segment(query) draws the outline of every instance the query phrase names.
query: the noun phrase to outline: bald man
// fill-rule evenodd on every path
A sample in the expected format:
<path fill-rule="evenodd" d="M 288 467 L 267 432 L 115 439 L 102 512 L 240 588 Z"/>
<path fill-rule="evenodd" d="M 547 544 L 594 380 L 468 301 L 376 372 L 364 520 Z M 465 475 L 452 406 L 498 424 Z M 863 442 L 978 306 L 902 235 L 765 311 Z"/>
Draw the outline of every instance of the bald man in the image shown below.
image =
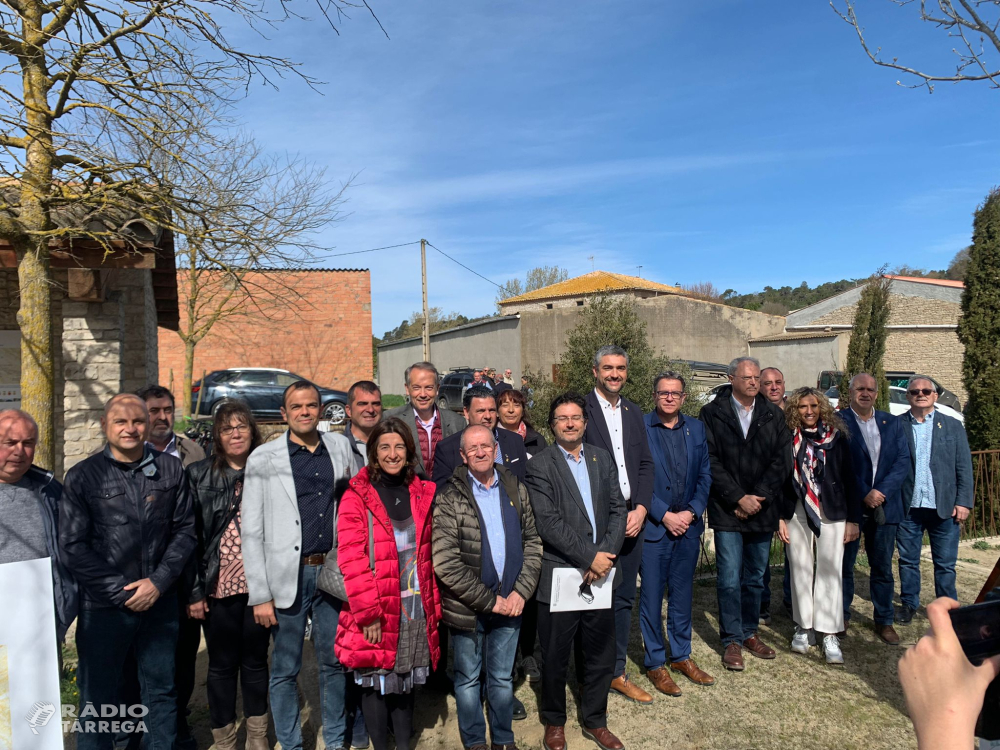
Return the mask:
<path fill-rule="evenodd" d="M 134 394 L 118 394 L 107 403 L 100 424 L 107 441 L 104 450 L 85 459 L 67 472 L 60 512 L 59 537 L 64 559 L 79 583 L 81 604 L 76 640 L 79 657 L 78 676 L 81 703 L 118 705 L 118 682 L 129 647 L 134 648 L 140 674 L 142 704 L 149 710 L 144 720 L 148 729 L 147 746 L 152 750 L 172 750 L 176 736 L 175 652 L 178 632 L 177 580 L 195 546 L 194 518 L 185 474 L 179 459 L 146 445 L 150 419 L 145 402 Z M 77 750 L 95 750 L 112 746 L 111 734 L 95 732 L 78 734 Z"/>
<path fill-rule="evenodd" d="M 47 558 L 52 558 L 57 635 L 60 643 L 76 615 L 77 599 L 76 584 L 62 562 L 58 541 L 58 506 L 63 488 L 53 477 L 52 473 L 32 465 L 38 437 L 37 425 L 31 414 L 18 410 L 0 411 L 0 564 Z"/>

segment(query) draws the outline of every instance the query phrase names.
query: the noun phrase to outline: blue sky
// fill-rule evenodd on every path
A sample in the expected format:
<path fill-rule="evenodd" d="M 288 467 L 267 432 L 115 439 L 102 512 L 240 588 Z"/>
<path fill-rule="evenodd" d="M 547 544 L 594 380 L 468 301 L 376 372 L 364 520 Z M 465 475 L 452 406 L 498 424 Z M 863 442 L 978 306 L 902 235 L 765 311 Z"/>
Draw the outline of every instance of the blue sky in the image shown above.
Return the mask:
<path fill-rule="evenodd" d="M 339 25 L 340 37 L 317 19 L 287 23 L 265 40 L 231 30 L 240 45 L 299 60 L 306 72 L 325 83 L 317 94 L 296 80 L 284 80 L 277 91 L 256 84 L 239 108 L 240 118 L 270 151 L 297 153 L 321 166 L 334 184 L 356 174 L 342 220 L 321 236 L 331 255 L 424 238 L 498 283 L 538 265 L 561 265 L 574 276 L 596 268 L 643 276 L 666 283 L 707 281 L 740 291 L 866 275 L 883 263 L 942 268 L 969 240 L 973 210 L 1000 177 L 997 129 L 1000 93 L 982 84 L 939 85 L 933 94 L 896 86 L 900 74 L 873 66 L 864 55 L 852 30 L 823 2 L 738 0 L 514 3 L 369 0 L 390 36 L 387 40 L 363 8 Z M 323 266 L 371 268 L 374 334 L 379 335 L 420 307 L 419 247 L 326 259 Z M 870 38 L 892 56 L 951 71 L 951 41 L 886 0 L 867 0 L 858 8 Z M 493 312 L 495 288 L 429 250 L 430 304 L 471 316 Z"/>

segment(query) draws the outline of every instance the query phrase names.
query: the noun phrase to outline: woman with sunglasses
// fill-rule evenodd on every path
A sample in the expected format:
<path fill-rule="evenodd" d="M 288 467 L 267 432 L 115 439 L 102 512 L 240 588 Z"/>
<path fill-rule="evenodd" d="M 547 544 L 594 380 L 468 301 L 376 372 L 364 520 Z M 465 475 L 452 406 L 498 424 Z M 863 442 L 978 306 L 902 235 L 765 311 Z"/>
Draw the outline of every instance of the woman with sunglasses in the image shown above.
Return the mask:
<path fill-rule="evenodd" d="M 196 520 L 197 548 L 192 560 L 194 577 L 188 615 L 194 619 L 204 620 L 209 663 L 207 681 L 210 722 L 217 750 L 233 750 L 237 747 L 236 724 L 237 680 L 242 688 L 243 710 L 246 726 L 246 750 L 268 750 L 268 663 L 269 631 L 256 623 L 250 606 L 241 550 L 241 502 L 245 464 L 250 454 L 261 442 L 260 432 L 247 405 L 240 401 L 225 402 L 216 413 L 213 426 L 213 455 L 188 467 L 187 472 Z"/>
<path fill-rule="evenodd" d="M 787 424 L 792 431 L 793 473 L 785 489 L 778 535 L 787 546 L 796 629 L 790 649 L 804 655 L 813 643 L 822 639 L 823 652 L 828 664 L 844 664 L 838 635 L 844 628 L 842 581 L 842 564 L 845 544 L 858 538 L 862 513 L 861 502 L 856 487 L 845 425 L 823 394 L 815 388 L 798 388 L 789 398 L 785 411 Z"/>

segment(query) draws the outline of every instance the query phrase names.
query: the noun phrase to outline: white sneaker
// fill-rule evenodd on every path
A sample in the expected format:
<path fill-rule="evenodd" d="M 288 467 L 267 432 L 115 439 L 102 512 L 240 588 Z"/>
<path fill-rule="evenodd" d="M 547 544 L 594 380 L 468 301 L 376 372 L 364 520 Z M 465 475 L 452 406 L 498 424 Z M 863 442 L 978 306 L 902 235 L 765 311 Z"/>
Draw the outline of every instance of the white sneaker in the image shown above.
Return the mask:
<path fill-rule="evenodd" d="M 801 654 L 806 654 L 810 646 L 811 637 L 811 632 L 796 625 L 796 631 L 791 642 L 791 651 Z"/>
<path fill-rule="evenodd" d="M 823 649 L 827 664 L 840 665 L 844 664 L 844 660 L 838 637 L 831 634 L 825 636 L 823 640 Z"/>

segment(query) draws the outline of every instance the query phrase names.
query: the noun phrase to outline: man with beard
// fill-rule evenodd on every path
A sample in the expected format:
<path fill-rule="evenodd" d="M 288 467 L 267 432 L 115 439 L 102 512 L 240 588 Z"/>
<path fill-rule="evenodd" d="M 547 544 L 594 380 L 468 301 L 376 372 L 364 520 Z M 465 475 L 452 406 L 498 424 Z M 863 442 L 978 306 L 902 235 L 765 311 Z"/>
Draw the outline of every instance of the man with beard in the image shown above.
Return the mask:
<path fill-rule="evenodd" d="M 206 455 L 202 447 L 195 442 L 174 432 L 175 412 L 175 400 L 170 390 L 159 385 L 150 385 L 138 390 L 137 395 L 146 403 L 150 418 L 150 429 L 146 439 L 149 445 L 159 451 L 180 459 L 184 467 L 204 459 Z"/>

